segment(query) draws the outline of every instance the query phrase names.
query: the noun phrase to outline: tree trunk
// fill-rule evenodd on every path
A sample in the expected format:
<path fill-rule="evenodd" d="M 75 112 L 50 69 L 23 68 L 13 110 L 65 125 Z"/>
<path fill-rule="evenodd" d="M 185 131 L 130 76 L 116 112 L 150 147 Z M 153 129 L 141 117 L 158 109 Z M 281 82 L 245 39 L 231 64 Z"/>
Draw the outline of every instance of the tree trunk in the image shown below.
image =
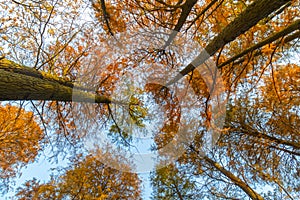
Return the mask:
<path fill-rule="evenodd" d="M 13 100 L 48 100 L 69 102 L 73 101 L 80 102 L 103 103 L 109 103 L 113 102 L 107 97 L 97 95 L 89 92 L 83 91 L 80 87 L 76 88 L 73 83 L 64 80 L 59 78 L 52 77 L 44 73 L 38 71 L 29 67 L 21 66 L 13 62 L 6 59 L 0 59 L 0 101 Z"/>
<path fill-rule="evenodd" d="M 229 171 L 224 168 L 218 163 L 214 161 L 206 156 L 203 156 L 204 160 L 214 167 L 216 169 L 222 173 L 224 175 L 229 178 L 232 182 L 243 190 L 251 199 L 256 200 L 263 200 L 263 197 L 254 191 L 251 187 Z"/>
<path fill-rule="evenodd" d="M 227 170 L 218 163 L 206 156 L 205 153 L 201 152 L 191 145 L 190 147 L 197 155 L 202 157 L 207 163 L 218 171 L 220 172 L 233 182 L 233 183 L 244 191 L 251 199 L 256 200 L 263 200 L 263 197 L 252 189 L 249 185 L 239 178 L 229 171 Z"/>
<path fill-rule="evenodd" d="M 226 44 L 232 41 L 255 25 L 262 19 L 266 17 L 273 12 L 278 9 L 285 4 L 290 2 L 292 0 L 257 0 L 250 5 L 233 21 L 224 28 L 221 33 L 218 34 L 195 59 L 182 70 L 180 72 L 177 76 L 167 83 L 167 86 L 175 83 L 183 77 L 205 62 L 209 57 L 213 55 L 221 48 Z"/>
<path fill-rule="evenodd" d="M 169 46 L 176 36 L 178 32 L 179 32 L 186 21 L 186 20 L 195 4 L 197 3 L 197 0 L 188 0 L 190 1 L 186 1 L 181 8 L 182 10 L 181 14 L 173 30 L 165 44 L 162 48 L 163 49 L 164 49 Z"/>
<path fill-rule="evenodd" d="M 299 30 L 300 28 L 300 20 L 296 20 L 295 22 L 290 25 L 286 28 L 274 34 L 266 39 L 251 47 L 236 55 L 224 62 L 218 65 L 217 68 L 222 68 L 222 67 L 231 63 L 245 55 L 255 50 L 273 42 L 278 39 L 283 37 L 291 33 L 296 30 Z M 284 42 L 288 42 L 288 40 L 284 40 Z"/>

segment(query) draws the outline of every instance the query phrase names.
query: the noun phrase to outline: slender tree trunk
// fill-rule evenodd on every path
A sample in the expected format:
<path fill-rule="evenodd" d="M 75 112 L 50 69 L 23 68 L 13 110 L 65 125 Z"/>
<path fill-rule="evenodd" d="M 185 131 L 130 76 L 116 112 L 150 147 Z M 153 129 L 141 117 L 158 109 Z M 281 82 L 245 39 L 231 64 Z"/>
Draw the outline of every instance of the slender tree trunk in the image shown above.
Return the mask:
<path fill-rule="evenodd" d="M 185 4 L 183 4 L 181 8 L 182 10 L 181 14 L 173 30 L 165 44 L 162 48 L 163 49 L 164 49 L 171 44 L 171 43 L 176 36 L 178 32 L 179 32 L 186 21 L 186 20 L 190 13 L 193 7 L 197 2 L 197 0 L 188 0 L 190 1 L 186 1 Z"/>
<path fill-rule="evenodd" d="M 290 42 L 296 39 L 300 38 L 300 31 L 297 31 L 290 35 L 289 35 L 282 40 L 284 41 L 279 41 L 275 44 L 278 45 L 282 45 Z M 240 57 L 236 59 L 238 60 L 231 61 L 233 62 L 233 65 L 235 65 L 243 63 L 246 59 L 245 57 L 238 56 Z M 252 57 L 256 57 L 262 54 L 262 51 L 256 48 L 257 51 L 252 55 Z M 225 61 L 225 62 L 218 65 L 217 68 L 222 68 L 225 64 L 229 64 L 230 63 L 229 60 Z M 239 54 L 240 55 L 246 55 L 244 51 Z M 255 48 L 253 47 L 255 46 L 251 47 L 249 48 Z M 248 51 L 248 49 L 244 50 L 247 51 Z M 258 43 L 257 45 L 259 45 Z M 236 57 L 235 55 L 234 57 Z M 226 62 L 228 63 L 225 63 Z"/>
<path fill-rule="evenodd" d="M 219 68 L 221 68 L 226 65 L 229 64 L 234 61 L 251 52 L 257 49 L 262 47 L 267 44 L 271 43 L 280 38 L 285 36 L 294 31 L 300 29 L 300 20 L 296 20 L 295 22 L 290 25 L 286 28 L 276 33 L 264 40 L 255 45 L 234 56 L 226 61 L 222 63 L 217 66 Z"/>
<path fill-rule="evenodd" d="M 205 62 L 209 57 L 213 55 L 222 47 L 226 44 L 232 41 L 258 23 L 262 19 L 266 17 L 273 12 L 278 9 L 282 6 L 291 1 L 292 0 L 257 0 L 250 5 L 233 21 L 224 28 L 221 33 L 219 33 L 193 61 L 189 64 L 175 77 L 167 83 L 167 86 L 175 83 L 183 77 Z"/>
<path fill-rule="evenodd" d="M 229 171 L 224 168 L 218 163 L 214 161 L 206 156 L 203 156 L 204 160 L 227 177 L 236 185 L 242 189 L 251 199 L 256 200 L 263 200 L 263 197 L 253 190 L 249 185 L 244 182 L 239 178 L 233 174 Z"/>
<path fill-rule="evenodd" d="M 174 185 L 176 193 L 177 193 L 178 197 L 180 200 L 184 200 L 184 199 L 177 185 L 175 184 L 177 183 L 172 184 Z"/>
<path fill-rule="evenodd" d="M 276 143 L 279 144 L 285 145 L 299 150 L 300 149 L 300 145 L 299 143 L 286 140 L 282 139 L 272 136 L 268 135 L 268 134 L 256 131 L 249 127 L 244 126 L 242 125 L 240 129 L 237 129 L 233 128 L 234 131 L 240 132 L 240 131 L 244 134 L 254 137 L 258 138 L 262 138 Z"/>
<path fill-rule="evenodd" d="M 190 147 L 191 149 L 192 150 L 204 159 L 206 163 L 207 163 L 218 171 L 220 172 L 228 178 L 237 186 L 243 190 L 251 199 L 256 200 L 263 200 L 263 197 L 252 189 L 249 185 L 239 178 L 229 171 L 227 170 L 218 163 L 208 157 L 202 152 L 201 152 L 194 148 L 195 147 L 191 145 Z"/>

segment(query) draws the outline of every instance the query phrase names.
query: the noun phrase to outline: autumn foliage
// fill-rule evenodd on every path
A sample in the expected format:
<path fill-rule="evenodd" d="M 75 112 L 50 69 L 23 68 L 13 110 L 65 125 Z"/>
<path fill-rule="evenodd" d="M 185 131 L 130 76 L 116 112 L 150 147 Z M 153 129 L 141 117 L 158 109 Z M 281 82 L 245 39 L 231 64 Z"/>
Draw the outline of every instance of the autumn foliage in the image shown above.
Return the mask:
<path fill-rule="evenodd" d="M 34 116 L 33 112 L 26 111 L 22 108 L 8 104 L 0 107 L 0 114 L 1 118 L 0 125 L 0 143 L 1 141 L 0 149 L 0 177 L 4 180 L 16 175 L 16 172 L 23 166 L 35 160 L 41 147 L 40 143 L 41 143 L 44 137 L 44 133 L 42 129 L 36 121 L 36 117 Z"/>
<path fill-rule="evenodd" d="M 70 167 L 60 171 L 58 175 L 52 177 L 50 181 L 46 183 L 41 183 L 35 179 L 26 182 L 23 188 L 19 188 L 17 195 L 19 200 L 40 199 L 40 198 L 47 199 L 92 199 L 140 199 L 140 189 L 139 187 L 140 181 L 136 174 L 134 174 L 127 172 L 123 172 L 106 166 L 97 159 L 97 157 L 91 156 L 87 156 L 83 159 L 79 157 L 71 163 Z M 97 156 L 105 156 L 101 154 Z"/>
<path fill-rule="evenodd" d="M 175 149 L 169 154 L 180 154 L 176 159 L 164 166 L 157 164 L 150 175 L 153 189 L 152 199 L 297 199 L 300 191 L 300 128 L 300 82 L 299 43 L 300 33 L 300 0 L 90 0 L 61 1 L 57 0 L 34 1 L 24 0 L 2 1 L 0 6 L 0 99 L 3 103 L 0 108 L 0 185 L 6 193 L 11 181 L 26 164 L 37 161 L 40 150 L 50 151 L 49 161 L 54 162 L 66 157 L 71 160 L 70 165 L 45 183 L 35 179 L 26 182 L 18 191 L 18 198 L 23 199 L 142 199 L 141 183 L 137 174 L 133 173 L 136 168 L 127 157 L 120 170 L 108 165 L 113 163 L 113 157 L 128 154 L 136 155 L 135 137 L 148 135 L 152 143 L 148 148 L 161 156 L 159 150 L 170 144 L 181 144 L 182 152 Z M 98 141 L 110 142 L 117 150 L 101 159 L 96 155 L 103 144 Z"/>

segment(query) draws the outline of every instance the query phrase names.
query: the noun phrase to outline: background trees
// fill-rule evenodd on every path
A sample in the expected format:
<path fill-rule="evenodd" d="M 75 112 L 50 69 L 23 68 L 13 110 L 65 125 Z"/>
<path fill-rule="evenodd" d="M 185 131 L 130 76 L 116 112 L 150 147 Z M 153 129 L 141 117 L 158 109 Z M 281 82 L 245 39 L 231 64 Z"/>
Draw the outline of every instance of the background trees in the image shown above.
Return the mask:
<path fill-rule="evenodd" d="M 58 175 L 54 176 L 50 182 L 41 184 L 36 179 L 30 180 L 25 183 L 23 188 L 19 188 L 17 195 L 19 199 L 38 199 L 42 198 L 47 199 L 140 199 L 140 190 L 139 186 L 140 182 L 138 178 L 137 174 L 134 175 L 127 172 L 123 172 L 118 170 L 107 167 L 93 156 L 88 155 L 83 159 L 79 157 L 75 160 L 72 161 L 72 165 L 69 167 L 60 171 Z M 106 156 L 107 159 L 114 159 L 112 155 L 99 153 L 98 156 Z M 119 160 L 121 165 L 122 160 Z"/>
<path fill-rule="evenodd" d="M 0 44 L 1 59 L 0 64 L 0 89 L 2 101 L 10 100 L 10 105 L 3 105 L 3 127 L 1 131 L 6 144 L 0 154 L 5 158 L 1 162 L 2 169 L 33 161 L 41 147 L 46 148 L 46 144 L 50 144 L 54 158 L 62 154 L 75 156 L 81 153 L 86 156 L 86 151 L 82 152 L 85 137 L 100 130 L 119 142 L 117 147 L 130 150 L 133 130 L 142 130 L 155 117 L 150 108 L 158 103 L 167 117 L 152 135 L 154 139 L 153 150 L 162 148 L 174 138 L 180 123 L 192 116 L 201 125 L 188 128 L 195 136 L 189 144 L 184 144 L 185 153 L 171 165 L 152 173 L 154 191 L 153 198 L 164 199 L 175 197 L 179 199 L 194 198 L 232 198 L 272 199 L 295 198 L 299 188 L 299 88 L 299 51 L 300 21 L 294 16 L 299 16 L 299 1 L 278 0 L 244 1 L 218 0 L 206 1 L 159 0 L 153 1 L 142 0 L 116 1 L 99 0 L 91 1 L 23 1 L 1 1 Z M 211 89 L 194 69 L 199 66 L 203 68 L 210 57 L 220 72 L 225 86 L 221 92 L 228 100 L 224 127 L 219 130 L 220 136 L 215 146 L 203 152 L 205 137 L 212 125 Z M 186 82 L 193 89 L 195 96 L 186 93 L 185 97 L 200 109 L 186 114 L 186 108 L 172 92 L 156 85 L 143 88 L 137 82 L 144 77 L 154 77 L 160 73 L 167 86 L 173 89 L 182 89 L 181 83 Z M 56 195 L 64 188 L 65 181 L 76 167 L 65 171 L 64 180 L 43 184 L 33 181 L 27 183 L 27 192 L 36 188 L 52 188 L 49 194 Z M 133 77 L 136 83 L 131 83 L 128 90 L 122 92 L 125 77 Z M 13 150 L 26 147 L 26 153 L 14 156 L 14 162 L 8 158 L 9 153 L 15 155 Z M 195 43 L 203 47 L 196 52 L 187 48 Z M 97 161 L 88 156 L 81 161 L 92 164 Z M 143 102 L 142 94 L 150 95 L 153 101 Z M 20 139 L 22 143 L 8 143 L 9 138 Z M 122 179 L 123 175 L 112 169 L 116 179 Z M 119 119 L 128 111 L 129 121 Z M 93 167 L 84 172 L 93 176 Z M 128 186 L 138 187 L 134 182 L 128 181 Z M 166 77 L 171 70 L 180 72 Z M 124 110 L 124 98 L 130 109 Z M 103 180 L 109 175 L 105 174 L 95 182 Z M 24 190 L 19 194 L 31 195 Z M 82 166 L 80 161 L 71 164 Z M 265 193 L 262 188 L 270 188 Z M 135 129 L 129 129 L 133 123 Z M 4 178 L 16 175 L 12 173 Z M 161 193 L 163 187 L 167 193 Z"/>

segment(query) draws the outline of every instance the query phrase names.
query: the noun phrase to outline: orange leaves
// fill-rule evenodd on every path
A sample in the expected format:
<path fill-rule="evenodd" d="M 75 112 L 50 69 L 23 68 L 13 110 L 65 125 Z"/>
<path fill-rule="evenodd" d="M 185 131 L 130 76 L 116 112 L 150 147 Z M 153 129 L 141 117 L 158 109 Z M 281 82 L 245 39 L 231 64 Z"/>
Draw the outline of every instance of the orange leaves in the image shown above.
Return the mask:
<path fill-rule="evenodd" d="M 50 74 L 60 77 L 64 77 L 66 79 L 73 80 L 75 76 L 73 75 L 75 74 L 79 71 L 82 64 L 82 59 L 87 56 L 88 56 L 89 53 L 86 46 L 77 42 L 74 44 L 66 43 L 62 43 L 58 41 L 55 42 L 57 43 L 49 45 L 47 50 L 50 56 L 45 64 L 44 71 L 50 72 Z"/>
<path fill-rule="evenodd" d="M 108 1 L 102 1 L 98 0 L 97 2 L 93 3 L 93 7 L 95 11 L 95 17 L 99 20 L 102 25 L 104 29 L 108 34 L 113 35 L 117 32 L 124 32 L 126 29 L 126 17 L 124 13 L 123 12 L 123 8 L 122 1 L 117 1 L 117 3 L 113 5 L 113 4 Z"/>
<path fill-rule="evenodd" d="M 38 125 L 32 112 L 28 112 L 21 108 L 20 108 L 8 104 L 4 106 L 0 106 L 0 169 L 4 170 L 0 172 L 0 178 L 8 178 L 14 174 L 16 169 L 12 169 L 11 167 L 21 166 L 29 162 L 34 160 L 37 155 L 40 148 L 39 143 L 44 137 L 43 131 Z"/>
<path fill-rule="evenodd" d="M 273 44 L 266 45 L 262 48 L 261 52 L 265 54 L 270 54 L 274 52 L 274 51 L 277 46 L 278 45 L 276 45 L 272 43 Z"/>
<path fill-rule="evenodd" d="M 73 47 L 68 45 L 68 47 L 67 45 L 65 49 L 66 51 L 66 52 L 70 54 L 74 53 L 74 48 Z"/>
<path fill-rule="evenodd" d="M 190 83 L 193 90 L 196 95 L 200 98 L 208 98 L 209 94 L 209 90 L 204 80 L 198 70 L 194 70 L 187 78 L 188 82 L 190 79 Z"/>
<path fill-rule="evenodd" d="M 300 99 L 298 95 L 297 97 L 297 92 L 299 92 L 300 84 L 299 80 L 300 78 L 300 68 L 298 65 L 294 64 L 287 64 L 289 65 L 281 66 L 277 66 L 276 69 L 273 69 L 273 73 L 269 76 L 265 78 L 266 85 L 260 88 L 263 93 L 266 94 L 266 101 L 267 99 L 266 105 L 270 104 L 275 105 L 281 104 L 285 106 L 287 110 L 288 109 L 292 108 L 292 107 L 297 105 L 298 107 L 300 104 Z"/>
<path fill-rule="evenodd" d="M 172 69 L 179 70 L 199 53 L 191 54 L 186 50 L 171 51 L 170 56 L 165 59 L 154 53 L 148 60 L 147 55 L 155 45 L 156 32 L 161 32 L 162 28 L 178 29 L 189 38 L 196 38 L 204 49 L 213 39 L 218 34 L 253 1 L 198 1 L 194 6 L 188 7 L 192 10 L 188 13 L 185 5 L 197 1 L 165 0 L 156 1 L 146 0 L 120 1 L 94 0 L 91 7 L 90 1 L 67 1 L 43 1 L 39 4 L 33 2 L 32 11 L 24 6 L 3 2 L 3 4 L 14 5 L 3 9 L 4 13 L 0 22 L 2 42 L 0 46 L 4 48 L 12 44 L 8 51 L 13 53 L 12 58 L 18 59 L 34 65 L 47 72 L 71 81 L 83 83 L 83 87 L 92 87 L 88 92 L 109 95 L 115 94 L 122 88 L 118 86 L 125 74 L 133 80 L 143 79 L 141 75 L 150 76 L 155 73 L 160 73 L 156 69 L 162 67 L 161 71 L 168 70 L 172 61 Z M 193 118 L 201 122 L 197 130 L 213 128 L 215 115 L 213 111 L 205 101 L 210 95 L 210 88 L 205 79 L 195 70 L 194 74 L 187 78 L 195 96 L 185 96 L 200 108 L 189 113 L 190 109 L 183 113 L 182 105 L 170 91 L 166 91 L 158 85 L 147 85 L 147 92 L 151 93 L 164 115 L 163 126 L 158 128 L 158 133 L 154 139 L 160 147 L 173 139 L 184 119 Z M 254 110 L 264 108 L 264 112 L 269 112 L 277 106 L 282 106 L 282 118 L 273 119 L 275 125 L 267 130 L 278 128 L 277 132 L 288 133 L 288 126 L 276 127 L 275 121 L 283 121 L 291 127 L 296 127 L 298 118 L 284 110 L 289 110 L 299 105 L 299 67 L 290 66 L 274 72 L 272 77 L 262 79 L 266 85 L 260 94 L 245 100 L 231 118 L 237 122 L 246 121 L 242 118 L 261 118 L 253 111 L 249 112 L 250 106 Z M 33 114 L 11 106 L 1 108 L 0 113 L 3 117 L 0 121 L 0 130 L 2 142 L 0 146 L 0 167 L 6 171 L 13 171 L 14 165 L 27 163 L 33 161 L 39 149 L 39 142 L 43 137 L 42 131 L 34 120 Z M 93 105 L 96 109 L 87 109 L 83 104 L 79 113 L 72 112 L 73 104 L 58 103 L 54 106 L 48 106 L 47 123 L 53 130 L 52 135 L 65 137 L 75 144 L 95 124 L 111 124 L 107 119 L 108 108 L 104 105 Z M 107 190 L 103 189 L 101 183 L 94 189 L 103 192 L 97 197 L 114 199 L 108 194 L 120 186 L 113 183 L 120 183 L 124 180 L 133 180 L 128 176 L 113 177 L 115 170 L 106 169 L 92 157 L 88 157 L 61 177 L 65 182 L 59 185 L 62 189 L 71 188 L 73 192 L 78 191 L 78 183 L 82 183 L 84 189 L 93 188 L 95 182 L 108 181 Z M 222 49 L 218 63 L 222 63 L 265 38 L 290 22 L 300 12 L 296 10 L 297 2 L 293 1 L 295 7 L 288 10 L 276 15 L 264 22 L 256 25 L 225 46 L 211 45 Z M 272 44 L 263 47 L 261 52 L 252 51 L 226 66 L 227 73 L 223 73 L 227 82 L 229 92 L 232 88 L 232 84 L 237 83 L 235 89 L 242 85 L 248 88 L 255 87 L 257 81 L 268 67 L 265 58 L 274 52 L 276 45 Z M 148 113 L 140 107 L 136 107 L 130 114 L 136 122 L 145 117 Z M 190 47 L 179 34 L 169 48 Z M 110 40 L 107 34 L 114 35 L 122 44 L 125 50 L 130 46 L 129 51 L 115 51 L 117 45 Z M 240 151 L 246 156 L 251 146 L 238 146 L 225 156 L 229 157 Z M 240 34 L 238 27 L 252 21 L 242 20 L 227 35 L 230 42 L 230 35 Z M 144 65 L 151 66 L 139 74 L 129 72 Z M 157 39 L 163 39 L 159 47 L 164 44 L 167 34 L 162 33 Z M 139 35 L 151 35 L 143 41 L 138 36 L 136 41 L 134 34 Z M 94 8 L 94 19 L 88 17 L 86 13 L 91 13 Z M 241 94 L 245 90 L 240 90 L 235 95 L 229 96 L 234 98 Z M 232 136 L 232 141 L 235 135 L 228 131 L 227 137 Z M 198 139 L 192 142 L 200 144 L 200 133 Z M 260 105 L 255 103 L 254 98 L 258 98 Z M 180 17 L 182 13 L 187 15 L 185 19 Z M 81 124 L 74 120 L 84 119 Z M 240 164 L 230 162 L 233 167 Z M 257 125 L 263 129 L 265 124 Z M 11 19 L 7 18 L 7 14 L 12 15 Z M 77 134 L 84 123 L 81 133 Z M 257 142 L 252 139 L 248 144 Z M 283 114 L 290 114 L 285 119 Z M 103 174 L 96 174 L 103 170 Z M 216 2 L 208 7 L 211 2 Z M 178 21 L 183 23 L 179 26 Z M 245 116 L 248 111 L 249 117 Z M 282 105 L 279 103 L 278 95 Z M 9 23 L 4 20 L 8 19 Z"/>
<path fill-rule="evenodd" d="M 98 87 L 97 89 L 99 93 L 107 95 L 111 95 L 114 91 L 117 83 L 121 76 L 122 71 L 126 69 L 128 60 L 127 58 L 120 58 L 120 59 L 106 65 L 105 70 L 101 70 L 97 75 L 99 78 Z"/>
<path fill-rule="evenodd" d="M 170 89 L 159 84 L 156 84 L 152 83 L 150 84 L 146 84 L 145 88 L 147 92 L 151 93 L 152 94 L 155 101 L 158 105 L 164 105 L 160 108 L 164 110 L 165 116 L 165 118 L 163 122 L 163 126 L 155 136 L 155 141 L 158 148 L 158 149 L 165 146 L 167 144 L 172 140 L 174 136 L 178 133 L 181 115 L 181 109 L 180 104 L 177 97 L 173 95 Z"/>
<path fill-rule="evenodd" d="M 106 7 L 107 8 L 107 12 L 110 13 L 109 19 L 110 23 L 113 28 L 114 31 L 118 32 L 122 32 L 126 30 L 126 22 L 125 20 L 126 18 L 122 12 L 122 5 L 117 5 L 121 7 L 118 7 L 113 5 L 109 3 L 108 3 Z"/>
<path fill-rule="evenodd" d="M 78 51 L 81 52 L 83 52 L 84 51 L 84 47 L 80 45 L 78 47 Z"/>

